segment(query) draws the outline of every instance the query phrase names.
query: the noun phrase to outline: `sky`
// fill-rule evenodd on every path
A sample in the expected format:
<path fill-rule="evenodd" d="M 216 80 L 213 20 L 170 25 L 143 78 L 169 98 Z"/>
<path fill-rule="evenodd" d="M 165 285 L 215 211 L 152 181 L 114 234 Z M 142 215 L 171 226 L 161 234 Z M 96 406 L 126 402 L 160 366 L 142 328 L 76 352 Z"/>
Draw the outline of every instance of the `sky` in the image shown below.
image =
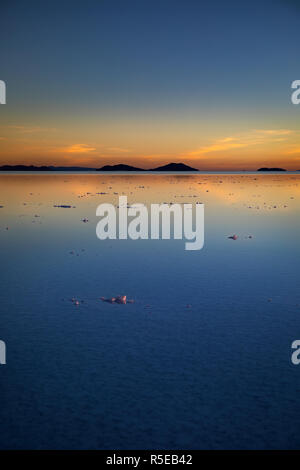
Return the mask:
<path fill-rule="evenodd" d="M 2 0 L 0 20 L 0 79 L 6 82 L 6 105 L 0 105 L 0 164 L 72 165 L 98 168 L 106 164 L 124 163 L 149 168 L 171 162 L 182 162 L 204 170 L 251 170 L 264 166 L 279 166 L 289 169 L 300 170 L 300 106 L 291 103 L 291 83 L 300 78 L 299 46 L 300 42 L 300 0 L 207 1 L 195 0 L 115 0 L 55 1 L 50 2 Z"/>

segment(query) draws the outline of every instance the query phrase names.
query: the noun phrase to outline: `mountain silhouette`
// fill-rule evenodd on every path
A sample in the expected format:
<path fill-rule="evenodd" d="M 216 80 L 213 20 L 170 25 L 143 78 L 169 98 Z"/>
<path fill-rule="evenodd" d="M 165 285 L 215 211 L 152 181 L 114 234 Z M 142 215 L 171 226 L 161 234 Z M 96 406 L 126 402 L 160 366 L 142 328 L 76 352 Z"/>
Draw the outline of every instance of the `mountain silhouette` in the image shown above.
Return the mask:
<path fill-rule="evenodd" d="M 172 171 L 170 172 L 176 171 L 180 172 L 185 171 L 198 171 L 198 170 L 182 163 L 170 163 L 163 166 L 158 167 L 151 170 L 149 171 Z"/>
<path fill-rule="evenodd" d="M 129 165 L 125 164 L 107 165 L 100 168 L 83 167 L 73 166 L 50 166 L 42 165 L 44 166 L 26 165 L 6 165 L 0 166 L 0 171 L 32 171 L 30 172 L 39 171 L 84 171 L 119 172 L 142 172 L 146 171 L 163 172 L 194 172 L 198 170 L 183 163 L 170 163 L 165 165 L 155 168 L 147 170 Z M 261 169 L 257 171 L 278 171 L 281 169 Z"/>
<path fill-rule="evenodd" d="M 260 168 L 256 171 L 286 171 L 286 169 L 278 168 L 274 167 L 276 168 L 272 168 L 262 167 L 264 168 Z"/>
<path fill-rule="evenodd" d="M 132 166 L 124 164 L 118 164 L 114 165 L 106 165 L 96 170 L 99 171 L 147 171 L 143 169 L 142 169 Z"/>
<path fill-rule="evenodd" d="M 46 166 L 24 165 L 2 165 L 4 166 L 0 166 L 0 171 L 85 171 L 96 170 L 93 168 L 84 167 L 70 166 L 64 167 Z"/>

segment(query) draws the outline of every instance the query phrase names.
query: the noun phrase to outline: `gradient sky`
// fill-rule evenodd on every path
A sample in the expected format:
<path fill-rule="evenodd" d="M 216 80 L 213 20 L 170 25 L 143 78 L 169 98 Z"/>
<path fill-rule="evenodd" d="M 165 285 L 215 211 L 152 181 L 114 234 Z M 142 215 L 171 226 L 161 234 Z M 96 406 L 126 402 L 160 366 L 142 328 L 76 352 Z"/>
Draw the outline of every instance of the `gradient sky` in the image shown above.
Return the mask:
<path fill-rule="evenodd" d="M 300 78 L 299 46 L 300 42 L 300 1 L 263 0 L 250 2 L 185 0 L 115 0 L 55 1 L 50 2 L 2 0 L 0 20 L 0 78 L 7 83 L 7 105 L 0 105 L 0 164 L 39 164 L 72 165 L 99 167 L 105 164 L 126 163 L 148 168 L 173 161 L 181 161 L 200 169 L 255 169 L 261 166 L 282 166 L 288 169 L 300 169 L 300 107 L 291 103 L 291 82 Z"/>

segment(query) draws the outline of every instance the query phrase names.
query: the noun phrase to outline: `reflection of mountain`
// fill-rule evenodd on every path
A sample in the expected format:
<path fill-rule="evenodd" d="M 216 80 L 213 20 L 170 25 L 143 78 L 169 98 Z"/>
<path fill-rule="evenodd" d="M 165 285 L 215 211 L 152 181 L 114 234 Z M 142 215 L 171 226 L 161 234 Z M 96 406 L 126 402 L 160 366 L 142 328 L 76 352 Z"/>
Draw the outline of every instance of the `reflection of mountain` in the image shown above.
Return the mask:
<path fill-rule="evenodd" d="M 137 168 L 129 165 L 123 164 L 119 164 L 115 165 L 106 165 L 99 169 L 96 170 L 98 171 L 146 171 L 143 169 Z"/>
<path fill-rule="evenodd" d="M 169 164 L 159 167 L 155 168 L 149 171 L 151 171 L 193 171 L 198 171 L 197 169 L 190 167 L 182 163 L 169 163 Z"/>
<path fill-rule="evenodd" d="M 48 166 L 20 165 L 2 165 L 4 166 L 0 166 L 0 171 L 86 171 L 95 170 L 94 168 L 80 167 L 73 166 L 63 167 Z"/>
<path fill-rule="evenodd" d="M 279 168 L 272 168 L 262 167 L 264 168 L 260 168 L 256 171 L 286 171 L 285 169 Z"/>

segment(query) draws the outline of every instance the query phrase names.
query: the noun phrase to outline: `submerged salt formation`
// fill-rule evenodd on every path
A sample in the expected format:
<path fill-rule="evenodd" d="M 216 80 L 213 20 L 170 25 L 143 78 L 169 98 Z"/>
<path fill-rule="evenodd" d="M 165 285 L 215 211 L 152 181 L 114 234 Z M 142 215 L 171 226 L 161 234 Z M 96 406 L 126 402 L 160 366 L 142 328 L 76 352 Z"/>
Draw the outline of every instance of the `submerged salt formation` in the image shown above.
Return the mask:
<path fill-rule="evenodd" d="M 119 296 L 109 298 L 101 297 L 100 299 L 104 302 L 112 303 L 123 304 L 130 303 L 134 303 L 134 300 L 130 299 L 131 300 L 127 300 L 127 296 L 126 295 L 120 296 L 122 295 L 117 295 Z"/>

